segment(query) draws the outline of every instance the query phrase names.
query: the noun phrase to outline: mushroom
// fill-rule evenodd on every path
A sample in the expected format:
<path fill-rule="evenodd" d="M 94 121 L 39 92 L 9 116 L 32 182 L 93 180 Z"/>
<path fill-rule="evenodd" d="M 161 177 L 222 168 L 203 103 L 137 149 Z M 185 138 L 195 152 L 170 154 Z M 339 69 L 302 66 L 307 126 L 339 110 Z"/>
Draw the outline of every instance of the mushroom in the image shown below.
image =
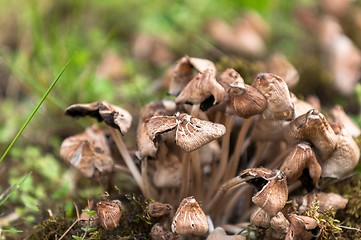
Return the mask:
<path fill-rule="evenodd" d="M 181 240 L 181 237 L 176 235 L 169 231 L 164 229 L 162 225 L 158 223 L 154 224 L 151 230 L 150 237 L 151 240 Z"/>
<path fill-rule="evenodd" d="M 289 222 L 285 217 L 282 212 L 278 212 L 270 221 L 270 225 L 268 229 L 266 231 L 266 239 L 278 239 L 283 240 L 288 232 L 290 227 L 290 223 Z"/>
<path fill-rule="evenodd" d="M 323 114 L 318 111 L 313 109 L 302 115 L 296 118 L 288 124 L 283 128 L 283 133 L 286 140 L 290 145 L 298 144 L 298 143 L 306 141 L 311 143 L 314 148 L 315 153 L 320 156 L 320 160 L 327 159 L 336 148 L 337 141 L 337 137 L 332 128 Z"/>
<path fill-rule="evenodd" d="M 122 217 L 122 203 L 118 200 L 114 200 L 110 201 L 101 201 L 96 204 L 97 208 L 97 213 L 99 217 L 99 221 L 101 226 L 106 230 L 113 230 L 117 228 L 119 226 L 121 217 Z"/>
<path fill-rule="evenodd" d="M 285 174 L 281 171 L 277 170 L 271 170 L 264 168 L 251 168 L 243 171 L 239 174 L 239 177 L 246 179 L 249 177 L 250 179 L 246 181 L 257 189 L 257 193 L 252 197 L 252 202 L 263 209 L 271 218 L 275 216 L 285 205 L 288 198 L 288 190 L 286 178 Z"/>
<path fill-rule="evenodd" d="M 150 202 L 147 208 L 147 212 L 150 217 L 156 222 L 159 222 L 167 218 L 172 210 L 172 206 L 169 204 L 164 204 L 160 202 Z"/>
<path fill-rule="evenodd" d="M 316 193 L 310 193 L 306 195 L 302 196 L 299 196 L 293 199 L 292 203 L 293 209 L 297 211 L 298 214 L 303 214 L 310 210 L 311 206 L 313 205 L 315 201 L 317 201 L 319 206 L 318 210 L 323 211 L 331 207 L 336 211 L 340 209 L 344 209 L 348 203 L 348 199 L 343 197 L 340 195 L 332 192 L 328 193 L 323 192 L 320 192 Z"/>
<path fill-rule="evenodd" d="M 322 168 L 322 177 L 341 178 L 352 172 L 351 171 L 355 168 L 359 161 L 360 157 L 360 150 L 358 146 L 354 140 L 351 135 L 349 135 L 342 125 L 338 125 L 339 131 L 336 135 L 336 139 L 337 141 L 335 149 L 329 157 L 320 163 Z"/>
<path fill-rule="evenodd" d="M 288 218 L 290 223 L 290 227 L 285 239 L 286 240 L 308 240 L 312 239 L 317 236 L 319 232 L 319 228 L 316 220 L 310 217 L 295 214 L 291 214 Z"/>
<path fill-rule="evenodd" d="M 256 208 L 252 213 L 250 217 L 250 223 L 258 227 L 263 227 L 261 228 L 267 229 L 270 225 L 271 218 L 270 217 L 262 208 L 258 207 L 256 207 Z"/>
<path fill-rule="evenodd" d="M 227 235 L 224 229 L 220 227 L 218 227 L 205 239 L 208 240 L 217 240 L 221 239 L 226 240 L 244 240 L 246 239 L 245 236 L 239 235 Z"/>
<path fill-rule="evenodd" d="M 318 186 L 318 182 L 321 176 L 322 170 L 310 145 L 306 143 L 300 143 L 293 147 L 291 151 L 286 158 L 280 168 L 280 170 L 284 172 L 287 178 L 288 185 L 294 182 L 299 179 L 301 180 L 308 190 L 312 190 L 313 188 Z M 305 179 L 311 177 L 311 181 L 307 179 Z"/>
<path fill-rule="evenodd" d="M 282 171 L 276 170 L 271 170 L 264 168 L 250 168 L 241 172 L 238 176 L 231 179 L 226 182 L 220 187 L 210 203 L 207 206 L 207 210 L 210 211 L 216 209 L 219 203 L 221 203 L 225 196 L 230 190 L 235 188 L 241 185 L 241 184 L 248 183 L 252 185 L 257 189 L 257 193 L 252 197 L 252 202 L 263 209 L 271 218 L 277 214 L 285 205 L 288 197 L 288 191 L 286 177 Z"/>
<path fill-rule="evenodd" d="M 110 150 L 106 142 L 106 138 L 102 130 L 95 125 L 86 129 L 83 133 L 73 136 L 66 138 L 62 143 L 60 149 L 60 156 L 66 161 L 70 163 L 80 171 L 84 176 L 89 177 L 93 177 L 96 171 L 103 173 L 108 173 L 112 171 L 114 163 L 111 157 Z"/>
<path fill-rule="evenodd" d="M 127 132 L 131 124 L 132 117 L 129 112 L 117 106 L 111 104 L 105 101 L 100 101 L 87 104 L 75 104 L 70 106 L 65 110 L 65 114 L 74 117 L 81 117 L 88 116 L 96 118 L 99 121 L 104 121 L 108 125 L 119 130 L 123 135 Z"/>
<path fill-rule="evenodd" d="M 265 66 L 265 72 L 270 72 L 279 76 L 284 80 L 289 88 L 292 88 L 297 85 L 297 84 L 299 80 L 299 75 L 296 69 L 283 54 L 279 53 L 273 53 L 267 60 Z"/>
<path fill-rule="evenodd" d="M 185 103 L 193 105 L 200 105 L 200 110 L 206 111 L 210 107 L 217 104 L 221 103 L 223 101 L 225 93 L 224 88 L 216 80 L 215 76 L 215 72 L 211 69 L 205 69 L 202 73 L 198 73 L 184 88 L 174 101 L 177 103 Z"/>
<path fill-rule="evenodd" d="M 182 181 L 182 164 L 177 156 L 171 153 L 166 154 L 166 159 L 158 159 L 155 161 L 156 165 L 156 168 L 153 175 L 153 181 L 154 185 L 158 188 L 164 188 L 179 187 Z"/>
<path fill-rule="evenodd" d="M 181 235 L 192 235 L 201 236 L 205 234 L 208 230 L 208 222 L 206 216 L 198 203 L 194 197 L 190 196 L 183 199 L 178 208 L 174 216 L 171 226 L 172 232 Z"/>
<path fill-rule="evenodd" d="M 287 85 L 280 77 L 274 74 L 270 73 L 259 73 L 256 78 L 252 85 L 254 87 L 260 92 L 264 95 L 267 100 L 267 107 L 262 114 L 264 118 L 272 120 L 292 120 L 294 117 L 294 108 Z"/>
<path fill-rule="evenodd" d="M 361 130 L 359 126 L 347 115 L 342 107 L 338 105 L 338 106 L 333 107 L 330 111 L 331 118 L 336 122 L 338 122 L 342 124 L 344 129 L 350 134 L 354 137 L 356 138 L 361 135 Z"/>
<path fill-rule="evenodd" d="M 178 60 L 173 70 L 173 74 L 171 78 L 169 89 L 169 91 L 168 91 L 170 95 L 177 96 L 183 89 L 193 77 L 193 69 L 195 69 L 200 73 L 206 70 L 206 69 L 210 69 L 213 70 L 214 74 L 216 74 L 216 68 L 213 62 L 210 61 L 206 59 L 194 58 L 190 58 L 192 57 L 185 56 Z"/>
<path fill-rule="evenodd" d="M 199 119 L 187 114 L 183 113 L 178 113 L 174 116 L 155 116 L 149 119 L 147 126 L 147 132 L 149 137 L 154 141 L 156 141 L 156 137 L 160 134 L 170 131 L 176 128 L 176 142 L 184 151 L 189 152 L 193 151 L 210 142 L 222 136 L 226 131 L 225 127 L 221 124 L 213 123 L 209 121 Z"/>

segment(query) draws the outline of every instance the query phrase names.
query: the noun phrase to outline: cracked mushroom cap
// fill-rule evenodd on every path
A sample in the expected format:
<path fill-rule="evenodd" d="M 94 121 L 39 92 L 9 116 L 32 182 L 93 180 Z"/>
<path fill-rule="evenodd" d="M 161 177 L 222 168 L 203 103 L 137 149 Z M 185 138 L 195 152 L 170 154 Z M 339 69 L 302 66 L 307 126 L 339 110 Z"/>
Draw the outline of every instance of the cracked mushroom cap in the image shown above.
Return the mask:
<path fill-rule="evenodd" d="M 207 69 L 202 72 L 197 74 L 183 89 L 180 93 L 175 100 L 176 103 L 185 103 L 194 105 L 199 104 L 201 105 L 201 110 L 206 111 L 210 107 L 214 105 L 218 104 L 222 102 L 224 98 L 225 92 L 224 88 L 218 83 L 215 77 L 215 72 L 211 69 Z"/>
<path fill-rule="evenodd" d="M 82 117 L 89 116 L 95 118 L 99 121 L 104 121 L 108 125 L 112 127 L 120 130 L 123 135 L 127 132 L 131 125 L 132 118 L 131 114 L 127 111 L 117 106 L 111 104 L 105 101 L 100 101 L 87 104 L 75 104 L 70 106 L 65 110 L 65 114 L 74 117 Z"/>
<path fill-rule="evenodd" d="M 318 182 L 321 176 L 322 170 L 310 145 L 306 143 L 300 143 L 292 148 L 291 152 L 288 155 L 279 169 L 284 172 L 287 178 L 287 181 L 289 185 L 296 181 L 300 179 L 307 189 L 312 190 L 313 188 L 318 186 Z M 312 179 L 307 179 L 310 177 Z M 307 173 L 304 171 L 307 170 Z"/>
<path fill-rule="evenodd" d="M 283 132 L 285 139 L 288 143 L 292 145 L 306 141 L 310 143 L 314 148 L 316 154 L 320 156 L 321 160 L 327 159 L 331 154 L 335 150 L 337 142 L 337 137 L 324 115 L 317 110 L 313 109 L 306 113 L 296 118 L 284 127 Z"/>
<path fill-rule="evenodd" d="M 186 56 L 178 60 L 175 66 L 174 67 L 173 74 L 170 82 L 169 91 L 168 91 L 170 95 L 177 96 L 192 79 L 193 77 L 193 70 L 195 69 L 200 73 L 206 70 L 207 69 L 211 69 L 215 72 L 213 73 L 216 74 L 216 68 L 213 62 L 210 61 L 210 60 L 198 58 L 193 58 Z"/>
<path fill-rule="evenodd" d="M 259 73 L 256 78 L 252 85 L 254 87 L 264 95 L 267 100 L 268 106 L 262 114 L 264 118 L 272 120 L 292 120 L 294 117 L 294 106 L 291 100 L 290 93 L 287 85 L 283 79 L 276 75 L 271 73 Z"/>
<path fill-rule="evenodd" d="M 286 178 L 285 174 L 281 171 L 277 170 L 271 170 L 264 168 L 252 168 L 244 170 L 238 175 L 242 178 L 252 177 L 252 179 L 246 181 L 255 187 L 257 191 L 255 195 L 252 198 L 252 202 L 263 209 L 271 218 L 277 214 L 285 205 L 288 198 L 288 190 Z"/>
<path fill-rule="evenodd" d="M 199 119 L 187 114 L 183 113 L 178 113 L 174 116 L 155 116 L 149 119 L 147 126 L 147 133 L 150 138 L 154 141 L 156 141 L 156 137 L 160 134 L 170 131 L 176 128 L 176 144 L 180 146 L 184 151 L 189 152 L 193 151 L 210 142 L 224 135 L 226 131 L 225 126 L 221 124 L 213 123 L 209 121 Z"/>
<path fill-rule="evenodd" d="M 102 173 L 111 172 L 113 168 L 114 163 L 111 157 L 110 151 L 109 147 L 106 142 L 107 141 L 103 131 L 98 128 L 94 125 L 94 126 L 88 128 L 82 133 L 65 139 L 62 143 L 60 149 L 60 156 L 66 161 L 70 163 L 80 171 L 84 176 L 88 177 L 92 177 L 97 170 Z"/>
<path fill-rule="evenodd" d="M 206 216 L 198 203 L 194 197 L 190 196 L 183 199 L 178 208 L 173 218 L 171 226 L 172 232 L 181 235 L 192 235 L 201 236 L 205 234 L 208 230 L 208 222 Z"/>

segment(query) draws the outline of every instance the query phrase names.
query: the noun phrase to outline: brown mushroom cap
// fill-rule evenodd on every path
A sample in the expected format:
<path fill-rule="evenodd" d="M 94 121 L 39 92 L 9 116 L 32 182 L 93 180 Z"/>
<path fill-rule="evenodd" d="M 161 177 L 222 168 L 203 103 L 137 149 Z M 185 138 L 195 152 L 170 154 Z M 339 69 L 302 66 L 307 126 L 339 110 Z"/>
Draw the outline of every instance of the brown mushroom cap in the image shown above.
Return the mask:
<path fill-rule="evenodd" d="M 347 115 L 341 106 L 335 106 L 330 110 L 330 114 L 333 120 L 342 124 L 346 131 L 354 137 L 356 138 L 361 135 L 361 130 L 359 126 Z"/>
<path fill-rule="evenodd" d="M 210 61 L 206 59 L 197 58 L 193 58 L 186 56 L 178 60 L 175 66 L 174 65 L 173 75 L 170 82 L 169 91 L 168 91 L 170 95 L 177 96 L 192 79 L 193 77 L 193 69 L 195 69 L 200 73 L 206 70 L 206 69 L 210 69 L 214 71 L 214 74 L 216 74 L 216 68 L 213 62 Z"/>
<path fill-rule="evenodd" d="M 290 144 L 296 144 L 305 141 L 311 143 L 314 148 L 315 153 L 319 155 L 321 160 L 327 159 L 330 155 L 335 149 L 337 142 L 337 137 L 330 125 L 326 119 L 323 114 L 318 111 L 313 109 L 291 121 L 289 124 L 284 127 L 283 131 L 286 141 Z"/>
<path fill-rule="evenodd" d="M 181 183 L 182 179 L 182 164 L 176 155 L 172 154 L 168 154 L 166 159 L 157 159 L 156 162 L 156 169 L 153 175 L 153 182 L 156 187 L 160 188 L 164 188 L 179 187 Z"/>
<path fill-rule="evenodd" d="M 191 197 L 187 197 L 183 199 L 178 208 L 174 216 L 171 227 L 172 228 L 172 232 L 176 233 L 180 235 L 195 235 L 200 236 L 204 234 L 208 231 L 208 224 L 206 216 L 198 203 L 192 195 Z"/>
<path fill-rule="evenodd" d="M 270 226 L 266 231 L 266 238 L 269 239 L 284 239 L 289 230 L 290 226 L 290 224 L 288 220 L 285 217 L 282 212 L 278 212 L 270 221 Z"/>
<path fill-rule="evenodd" d="M 296 69 L 283 54 L 279 53 L 274 53 L 267 59 L 265 69 L 266 72 L 270 72 L 279 76 L 284 80 L 289 88 L 296 86 L 299 80 L 299 75 Z"/>
<path fill-rule="evenodd" d="M 98 128 L 95 125 L 91 127 L 86 129 L 84 133 L 73 136 L 65 139 L 62 143 L 60 149 L 60 156 L 66 161 L 70 163 L 79 170 L 84 176 L 88 177 L 92 177 L 96 171 L 103 173 L 112 171 L 114 163 L 112 157 L 111 159 L 110 150 L 106 142 L 107 141 L 103 132 L 103 131 Z"/>
<path fill-rule="evenodd" d="M 288 240 L 309 240 L 314 238 L 317 234 L 313 234 L 313 232 L 317 232 L 318 226 L 316 220 L 310 217 L 293 214 L 292 213 L 289 217 L 290 227 L 285 239 Z"/>
<path fill-rule="evenodd" d="M 259 91 L 266 97 L 268 104 L 266 110 L 261 114 L 264 118 L 272 120 L 292 120 L 294 117 L 294 107 L 290 97 L 290 93 L 288 89 L 287 84 L 278 76 L 274 74 L 270 73 L 259 73 L 256 78 L 252 85 L 254 87 Z"/>
<path fill-rule="evenodd" d="M 270 222 L 271 218 L 270 217 L 262 208 L 258 207 L 252 212 L 252 213 L 250 217 L 250 223 L 258 227 L 267 228 L 270 226 Z"/>
<path fill-rule="evenodd" d="M 122 216 L 122 211 L 121 202 L 118 200 L 114 200 L 110 201 L 101 201 L 97 203 L 97 213 L 99 217 L 99 221 L 102 227 L 107 230 L 112 230 L 116 229 L 119 225 L 120 220 Z"/>
<path fill-rule="evenodd" d="M 108 125 L 112 127 L 120 130 L 123 134 L 127 132 L 131 125 L 132 117 L 129 112 L 117 106 L 111 104 L 105 101 L 100 101 L 87 104 L 75 104 L 70 106 L 65 110 L 65 114 L 74 117 L 81 117 L 88 116 L 96 118 L 99 121 L 104 121 Z"/>
<path fill-rule="evenodd" d="M 252 202 L 263 209 L 267 214 L 271 217 L 275 216 L 285 205 L 288 198 L 288 189 L 287 184 L 286 177 L 284 173 L 278 170 L 271 170 L 264 168 L 250 168 L 252 169 L 247 169 L 241 172 L 239 176 L 242 178 L 245 178 L 250 176 L 254 178 L 246 182 L 249 183 L 256 187 L 257 192 L 252 198 Z"/>
<path fill-rule="evenodd" d="M 235 85 L 237 82 L 237 86 L 244 89 L 245 85 L 244 80 L 238 72 L 232 68 L 227 68 L 221 75 L 219 81 L 220 84 L 222 85 L 226 92 L 228 92 L 229 89 L 231 84 Z"/>
<path fill-rule="evenodd" d="M 339 178 L 343 177 L 352 172 L 358 163 L 360 158 L 360 150 L 358 146 L 354 140 L 351 135 L 348 134 L 344 128 L 340 128 L 341 132 L 336 135 L 337 143 L 335 149 L 329 157 L 325 160 L 320 163 L 322 168 L 322 176 L 325 177 Z"/>
<path fill-rule="evenodd" d="M 303 175 L 305 170 L 307 169 L 312 181 L 311 186 L 308 188 L 312 189 L 316 186 L 318 186 L 318 182 L 320 178 L 322 171 L 321 167 L 317 160 L 315 155 L 310 145 L 304 143 L 300 143 L 292 148 L 292 151 L 288 155 L 279 169 L 284 172 L 287 177 L 288 184 L 291 184 L 297 180 Z M 308 183 L 303 183 L 306 184 Z"/>
<path fill-rule="evenodd" d="M 230 102 L 236 114 L 244 118 L 248 118 L 254 115 L 260 114 L 260 113 L 264 112 L 268 105 L 267 98 L 255 88 L 249 85 L 245 84 L 240 84 L 238 82 L 230 84 L 229 94 Z"/>
<path fill-rule="evenodd" d="M 223 101 L 225 93 L 224 89 L 216 80 L 214 70 L 208 69 L 200 73 L 198 73 L 195 78 L 192 79 L 184 88 L 174 101 L 177 103 L 186 103 L 194 105 L 195 104 L 206 104 L 205 100 L 213 99 L 212 105 L 216 105 Z M 207 108 L 202 108 L 202 110 L 207 110 Z"/>
<path fill-rule="evenodd" d="M 177 127 L 176 134 L 176 142 L 184 151 L 189 152 L 193 151 L 210 142 L 224 135 L 226 130 L 224 125 L 210 122 L 211 121 L 201 120 L 190 115 L 184 113 L 180 114 L 178 113 L 174 116 L 155 116 L 149 119 L 147 126 L 147 132 L 149 137 L 154 141 L 158 135 L 172 130 Z"/>

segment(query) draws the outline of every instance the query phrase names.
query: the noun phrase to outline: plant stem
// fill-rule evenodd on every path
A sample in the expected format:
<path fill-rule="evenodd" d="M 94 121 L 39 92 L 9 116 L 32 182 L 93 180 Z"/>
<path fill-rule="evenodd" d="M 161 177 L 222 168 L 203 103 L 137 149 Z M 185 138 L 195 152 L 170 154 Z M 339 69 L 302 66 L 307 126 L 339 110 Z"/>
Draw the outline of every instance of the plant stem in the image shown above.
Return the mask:
<path fill-rule="evenodd" d="M 5 157 L 9 152 L 18 139 L 25 129 L 38 110 L 58 81 L 71 61 L 74 55 L 68 60 L 68 61 L 62 69 L 58 75 L 53 81 L 52 83 L 42 97 L 27 119 L 9 145 L 0 159 L 0 164 L 4 159 Z"/>

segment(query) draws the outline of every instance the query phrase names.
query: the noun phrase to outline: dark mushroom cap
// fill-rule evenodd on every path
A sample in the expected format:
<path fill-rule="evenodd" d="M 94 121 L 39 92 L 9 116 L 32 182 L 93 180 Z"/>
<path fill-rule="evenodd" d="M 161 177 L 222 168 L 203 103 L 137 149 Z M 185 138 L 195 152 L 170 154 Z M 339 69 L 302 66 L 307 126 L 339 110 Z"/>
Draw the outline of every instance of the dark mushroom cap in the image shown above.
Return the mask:
<path fill-rule="evenodd" d="M 104 121 L 108 125 L 112 127 L 120 130 L 123 134 L 127 132 L 131 125 L 132 117 L 129 112 L 117 106 L 111 104 L 105 101 L 100 101 L 87 104 L 75 104 L 70 106 L 65 110 L 65 114 L 74 117 L 83 117 L 88 116 L 96 118 L 99 121 Z"/>

